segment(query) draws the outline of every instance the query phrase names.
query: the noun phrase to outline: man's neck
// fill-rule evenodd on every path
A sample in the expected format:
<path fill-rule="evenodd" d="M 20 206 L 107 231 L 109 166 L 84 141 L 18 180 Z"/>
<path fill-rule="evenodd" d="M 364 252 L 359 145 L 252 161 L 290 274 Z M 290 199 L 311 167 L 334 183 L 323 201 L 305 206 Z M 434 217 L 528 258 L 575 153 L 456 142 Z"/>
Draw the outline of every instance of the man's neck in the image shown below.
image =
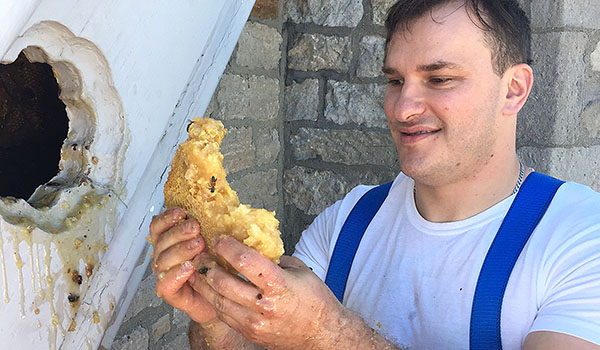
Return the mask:
<path fill-rule="evenodd" d="M 482 212 L 503 200 L 511 195 L 518 181 L 520 170 L 518 159 L 514 158 L 501 174 L 488 170 L 483 170 L 473 177 L 441 186 L 432 186 L 416 183 L 415 188 L 415 203 L 422 217 L 431 222 L 451 222 L 466 219 Z M 525 167 L 525 177 L 532 171 Z"/>

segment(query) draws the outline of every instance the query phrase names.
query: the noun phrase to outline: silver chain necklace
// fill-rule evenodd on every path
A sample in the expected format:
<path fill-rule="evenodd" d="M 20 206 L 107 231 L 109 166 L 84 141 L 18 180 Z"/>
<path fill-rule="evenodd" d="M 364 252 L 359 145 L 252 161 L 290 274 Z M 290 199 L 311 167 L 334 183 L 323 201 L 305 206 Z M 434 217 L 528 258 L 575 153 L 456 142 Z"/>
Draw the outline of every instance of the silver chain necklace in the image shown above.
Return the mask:
<path fill-rule="evenodd" d="M 520 166 L 520 171 L 519 175 L 518 180 L 514 189 L 513 190 L 512 195 L 516 194 L 519 190 L 523 182 L 524 178 L 525 168 L 521 160 L 519 160 Z"/>

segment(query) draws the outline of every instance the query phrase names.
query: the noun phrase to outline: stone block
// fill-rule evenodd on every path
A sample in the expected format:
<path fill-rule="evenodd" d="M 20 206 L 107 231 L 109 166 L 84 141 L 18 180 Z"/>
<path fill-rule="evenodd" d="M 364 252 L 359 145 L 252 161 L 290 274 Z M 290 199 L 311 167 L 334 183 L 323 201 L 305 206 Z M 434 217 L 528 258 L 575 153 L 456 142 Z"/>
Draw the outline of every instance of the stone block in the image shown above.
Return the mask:
<path fill-rule="evenodd" d="M 339 163 L 350 165 L 373 165 L 392 166 L 397 163 L 397 152 L 389 131 L 332 130 L 317 129 L 309 128 L 300 128 L 296 134 L 292 135 L 290 143 L 294 156 L 298 160 L 320 159 L 326 162 Z"/>
<path fill-rule="evenodd" d="M 397 0 L 371 0 L 373 15 L 373 20 L 374 24 L 384 26 L 386 17 L 389 9 Z"/>
<path fill-rule="evenodd" d="M 285 120 L 287 121 L 306 120 L 317 121 L 319 113 L 319 81 L 316 79 L 306 79 L 301 83 L 291 82 L 293 83 L 285 88 L 285 109 Z"/>
<path fill-rule="evenodd" d="M 154 343 L 158 342 L 162 336 L 169 332 L 171 323 L 170 320 L 170 316 L 169 314 L 165 314 L 156 321 L 152 326 L 152 338 Z"/>
<path fill-rule="evenodd" d="M 263 19 L 273 19 L 277 18 L 278 14 L 278 10 L 279 0 L 256 0 L 256 1 L 251 13 L 251 16 L 257 17 Z"/>
<path fill-rule="evenodd" d="M 143 310 L 147 308 L 157 307 L 163 304 L 163 300 L 157 297 L 155 292 L 156 280 L 156 276 L 152 273 L 142 280 L 138 289 L 130 304 L 129 308 L 124 318 L 123 322 L 125 322 L 132 318 L 136 316 Z"/>
<path fill-rule="evenodd" d="M 274 163 L 277 159 L 279 152 L 281 148 L 281 142 L 279 138 L 279 134 L 276 129 L 264 128 L 257 128 L 255 131 L 256 157 L 256 161 L 257 165 L 261 165 L 270 164 Z"/>
<path fill-rule="evenodd" d="M 572 27 L 595 29 L 600 29 L 600 2 L 596 0 L 556 0 L 552 1 L 531 1 L 532 26 L 538 28 Z"/>
<path fill-rule="evenodd" d="M 277 30 L 263 24 L 248 21 L 239 38 L 235 59 L 236 64 L 244 67 L 255 68 L 260 68 L 268 70 L 273 70 L 278 68 L 281 57 L 281 51 L 282 36 Z"/>
<path fill-rule="evenodd" d="M 370 127 L 374 127 L 387 128 L 388 124 L 383 109 L 383 100 L 386 86 L 383 84 L 354 84 L 346 82 L 336 81 L 328 81 L 325 110 L 325 118 L 338 124 L 343 125 L 353 123 Z"/>
<path fill-rule="evenodd" d="M 530 97 L 519 117 L 519 140 L 525 144 L 552 145 L 564 145 L 573 144 L 579 137 L 579 119 L 583 106 L 583 83 L 585 79 L 585 67 L 584 56 L 587 39 L 587 34 L 580 32 L 550 32 L 533 35 L 532 53 L 534 61 L 534 86 Z"/>
<path fill-rule="evenodd" d="M 592 52 L 590 57 L 591 59 L 592 70 L 598 72 L 600 72 L 600 42 L 599 42 L 596 47 L 594 51 Z"/>
<path fill-rule="evenodd" d="M 217 92 L 217 99 L 219 110 L 215 112 L 215 118 L 222 120 L 242 119 L 248 118 L 260 121 L 273 120 L 278 117 L 279 105 L 279 95 L 280 89 L 278 80 L 261 76 L 256 76 L 244 77 L 239 75 L 229 74 L 224 74 L 221 80 Z"/>
<path fill-rule="evenodd" d="M 254 165 L 255 155 L 255 151 L 252 142 L 252 128 L 229 128 L 222 142 L 221 151 L 224 157 L 223 162 L 224 167 L 229 174 L 252 167 Z"/>
<path fill-rule="evenodd" d="M 363 17 L 364 9 L 362 0 L 286 0 L 286 8 L 287 16 L 293 23 L 312 23 L 332 27 L 356 27 Z"/>
<path fill-rule="evenodd" d="M 190 346 L 189 339 L 186 333 L 183 333 L 178 335 L 175 339 L 167 343 L 163 344 L 162 348 L 160 349 L 165 350 L 189 350 Z"/>
<path fill-rule="evenodd" d="M 294 205 L 300 210 L 309 215 L 317 215 L 337 200 L 341 199 L 350 189 L 348 182 L 344 177 L 329 170 L 321 171 L 298 166 L 284 171 L 284 184 L 285 204 Z"/>
<path fill-rule="evenodd" d="M 173 318 L 172 323 L 176 330 L 187 332 L 188 327 L 191 320 L 187 314 L 179 309 L 173 308 Z"/>
<path fill-rule="evenodd" d="M 382 69 L 384 61 L 385 42 L 385 38 L 380 36 L 366 36 L 361 39 L 359 46 L 360 46 L 360 55 L 358 61 L 357 77 L 378 77 L 383 76 Z"/>
<path fill-rule="evenodd" d="M 581 116 L 582 126 L 586 133 L 589 138 L 600 138 L 600 100 L 596 100 L 587 105 Z"/>
<path fill-rule="evenodd" d="M 139 326 L 129 334 L 115 340 L 111 346 L 111 350 L 145 350 L 149 349 L 149 336 L 148 331 L 144 328 Z"/>
<path fill-rule="evenodd" d="M 351 42 L 350 37 L 330 36 L 319 34 L 301 34 L 293 43 L 288 53 L 288 68 L 293 70 L 306 71 L 332 70 L 342 73 L 348 71 L 352 59 Z"/>
<path fill-rule="evenodd" d="M 233 180 L 230 182 L 231 186 L 237 193 L 241 203 L 248 204 L 256 208 L 264 208 L 273 211 L 277 208 L 278 202 L 277 190 L 278 172 L 275 168 L 267 171 L 260 171 L 247 174 L 239 179 Z"/>
<path fill-rule="evenodd" d="M 283 183 L 284 195 L 284 201 L 286 205 L 293 205 L 300 211 L 309 215 L 317 215 L 336 201 L 344 197 L 351 189 L 360 184 L 382 184 L 391 181 L 398 173 L 397 167 L 391 167 L 382 169 L 363 167 L 356 169 L 344 169 L 342 174 L 328 170 L 317 170 L 300 166 L 294 166 L 293 168 L 284 170 L 284 179 Z M 295 218 L 291 218 L 289 223 L 285 223 L 290 227 L 297 227 L 294 222 Z"/>
<path fill-rule="evenodd" d="M 519 153 L 527 164 L 533 166 L 536 170 L 559 178 L 566 181 L 574 181 L 589 186 L 597 191 L 600 191 L 600 156 L 600 146 L 595 146 L 564 148 L 546 148 L 526 147 L 519 150 Z"/>

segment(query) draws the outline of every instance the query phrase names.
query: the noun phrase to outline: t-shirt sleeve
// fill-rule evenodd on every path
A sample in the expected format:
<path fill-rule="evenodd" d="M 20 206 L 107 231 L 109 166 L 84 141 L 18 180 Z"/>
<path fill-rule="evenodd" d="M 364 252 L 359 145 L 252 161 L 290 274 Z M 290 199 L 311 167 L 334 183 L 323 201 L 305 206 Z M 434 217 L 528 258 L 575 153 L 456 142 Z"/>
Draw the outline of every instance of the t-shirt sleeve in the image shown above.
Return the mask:
<path fill-rule="evenodd" d="M 319 278 L 324 281 L 328 265 L 331 242 L 335 229 L 335 224 L 341 201 L 339 201 L 318 215 L 309 227 L 303 232 L 299 241 L 296 245 L 293 255 L 303 261 L 306 265 L 310 267 Z"/>
<path fill-rule="evenodd" d="M 295 248 L 294 256 L 300 259 L 313 270 L 313 271 L 320 279 L 324 281 L 326 276 L 328 266 L 340 229 L 348 214 L 355 204 L 362 196 L 366 192 L 374 186 L 357 186 L 342 199 L 326 209 L 316 217 L 312 224 L 303 232 L 300 239 Z"/>
<path fill-rule="evenodd" d="M 600 344 L 600 225 L 596 225 L 563 241 L 559 249 L 554 250 L 551 256 L 546 261 L 544 275 L 544 284 L 540 290 L 545 290 L 545 294 L 541 300 L 537 316 L 529 332 L 540 331 L 551 331 L 564 333 L 584 339 L 593 343 Z"/>

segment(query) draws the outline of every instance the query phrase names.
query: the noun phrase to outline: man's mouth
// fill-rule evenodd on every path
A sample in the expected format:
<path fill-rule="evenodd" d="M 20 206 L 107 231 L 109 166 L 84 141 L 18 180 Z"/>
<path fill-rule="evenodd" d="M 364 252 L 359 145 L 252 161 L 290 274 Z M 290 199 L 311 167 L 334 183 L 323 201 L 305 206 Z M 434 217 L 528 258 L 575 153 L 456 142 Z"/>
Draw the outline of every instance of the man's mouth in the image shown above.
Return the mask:
<path fill-rule="evenodd" d="M 440 130 L 432 130 L 428 131 L 420 131 L 412 133 L 410 133 L 402 132 L 402 134 L 409 136 L 413 136 L 425 134 L 431 134 L 436 133 Z"/>
<path fill-rule="evenodd" d="M 399 135 L 399 142 L 405 145 L 414 144 L 426 139 L 428 139 L 433 135 L 441 131 L 441 129 L 425 130 L 421 127 L 415 127 L 411 128 L 407 128 L 399 130 L 400 134 Z"/>

